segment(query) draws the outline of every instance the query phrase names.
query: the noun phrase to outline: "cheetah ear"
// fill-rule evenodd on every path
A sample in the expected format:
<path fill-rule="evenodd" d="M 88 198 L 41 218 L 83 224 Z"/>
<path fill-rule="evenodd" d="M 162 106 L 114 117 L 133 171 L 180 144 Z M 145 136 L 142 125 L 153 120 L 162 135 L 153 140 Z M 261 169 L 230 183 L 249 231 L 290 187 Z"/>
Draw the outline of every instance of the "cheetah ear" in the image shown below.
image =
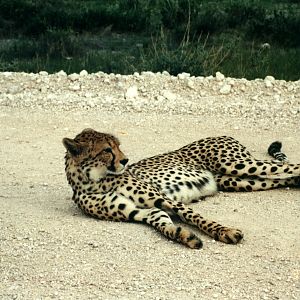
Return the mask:
<path fill-rule="evenodd" d="M 76 156 L 82 153 L 84 149 L 84 147 L 77 142 L 72 139 L 66 138 L 64 138 L 62 142 L 63 142 L 63 144 L 67 150 L 72 156 Z"/>

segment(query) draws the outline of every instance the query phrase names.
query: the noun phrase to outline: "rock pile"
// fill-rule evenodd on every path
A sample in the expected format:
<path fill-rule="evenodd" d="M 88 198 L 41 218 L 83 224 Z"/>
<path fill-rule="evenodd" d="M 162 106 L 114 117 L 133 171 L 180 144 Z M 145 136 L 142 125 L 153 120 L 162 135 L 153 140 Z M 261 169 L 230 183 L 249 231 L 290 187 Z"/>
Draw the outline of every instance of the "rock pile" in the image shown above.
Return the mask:
<path fill-rule="evenodd" d="M 113 112 L 125 112 L 123 111 L 151 113 L 187 114 L 218 117 L 223 115 L 239 118 L 250 118 L 254 121 L 263 118 L 271 122 L 275 120 L 288 120 L 288 122 L 298 122 L 300 115 L 300 81 L 290 82 L 282 80 L 275 80 L 273 76 L 268 76 L 264 79 L 258 79 L 251 81 L 226 77 L 218 71 L 215 76 L 201 77 L 194 77 L 187 73 L 182 73 L 172 77 L 167 71 L 160 73 L 144 72 L 131 75 L 107 74 L 101 72 L 90 74 L 84 70 L 77 74 L 68 75 L 63 71 L 51 75 L 44 71 L 37 74 L 18 73 L 6 72 L 0 73 L 0 106 L 23 108 L 28 107 L 59 111 L 64 111 L 80 109 L 89 109 Z"/>

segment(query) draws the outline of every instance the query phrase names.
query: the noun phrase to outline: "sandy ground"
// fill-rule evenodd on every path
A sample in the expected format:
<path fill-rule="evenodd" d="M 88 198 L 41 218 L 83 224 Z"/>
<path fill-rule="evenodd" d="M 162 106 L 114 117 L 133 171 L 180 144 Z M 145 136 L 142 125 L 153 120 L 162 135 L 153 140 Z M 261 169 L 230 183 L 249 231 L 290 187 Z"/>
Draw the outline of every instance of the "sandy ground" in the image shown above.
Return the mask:
<path fill-rule="evenodd" d="M 0 299 L 284 299 L 300 299 L 300 213 L 299 190 L 287 189 L 250 193 L 221 193 L 193 206 L 196 211 L 227 226 L 235 226 L 244 232 L 245 238 L 240 245 L 225 245 L 200 234 L 204 242 L 203 250 L 193 250 L 167 240 L 149 227 L 137 224 L 108 222 L 95 220 L 84 215 L 71 202 L 71 191 L 66 182 L 64 171 L 64 149 L 61 141 L 63 137 L 72 137 L 87 126 L 97 130 L 116 134 L 121 140 L 123 149 L 133 162 L 144 157 L 173 149 L 203 137 L 219 135 L 230 135 L 240 140 L 259 158 L 265 158 L 267 146 L 276 139 L 283 141 L 284 149 L 292 162 L 299 162 L 300 145 L 299 136 L 300 121 L 292 123 L 263 125 L 257 120 L 248 127 L 252 120 L 207 117 L 183 115 L 129 113 L 115 114 L 106 112 L 81 110 L 68 112 L 52 112 L 35 109 L 0 107 L 0 176 L 1 180 L 0 201 L 1 205 L 0 224 Z"/>

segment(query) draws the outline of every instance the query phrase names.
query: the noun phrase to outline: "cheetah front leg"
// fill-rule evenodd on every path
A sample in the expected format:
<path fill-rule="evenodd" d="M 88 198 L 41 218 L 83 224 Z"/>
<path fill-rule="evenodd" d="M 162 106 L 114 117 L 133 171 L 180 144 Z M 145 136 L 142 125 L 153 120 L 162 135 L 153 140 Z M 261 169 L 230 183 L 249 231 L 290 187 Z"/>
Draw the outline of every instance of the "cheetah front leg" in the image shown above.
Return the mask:
<path fill-rule="evenodd" d="M 168 238 L 183 244 L 193 249 L 198 249 L 202 248 L 203 244 L 201 240 L 191 231 L 180 226 L 176 226 L 172 221 L 168 214 L 162 210 L 155 208 L 148 209 L 136 209 L 130 212 L 131 221 L 136 221 L 145 223 L 152 226 L 161 233 Z"/>
<path fill-rule="evenodd" d="M 239 229 L 229 228 L 221 225 L 214 221 L 207 220 L 199 214 L 195 212 L 190 208 L 187 208 L 184 204 L 180 202 L 170 201 L 164 201 L 162 204 L 162 208 L 171 211 L 180 217 L 182 221 L 188 224 L 198 227 L 202 231 L 208 235 L 214 238 L 215 240 L 230 244 L 237 244 L 243 237 L 243 233 Z"/>
<path fill-rule="evenodd" d="M 168 238 L 188 246 L 189 248 L 198 249 L 202 248 L 203 242 L 192 232 L 174 224 L 167 212 L 155 207 L 147 208 L 142 208 L 138 206 L 131 200 L 118 193 L 113 193 L 106 198 L 100 197 L 86 198 L 82 199 L 78 202 L 78 206 L 85 212 L 102 220 L 117 221 L 140 222 L 152 226 L 162 234 Z M 157 200 L 161 201 L 157 196 Z"/>
<path fill-rule="evenodd" d="M 120 216 L 121 220 L 125 220 L 131 222 L 141 222 L 149 225 L 153 227 L 165 236 L 170 239 L 176 241 L 185 245 L 190 248 L 194 249 L 198 249 L 202 248 L 203 244 L 202 242 L 194 233 L 187 229 L 175 225 L 168 214 L 164 211 L 160 209 L 155 207 L 149 208 L 140 208 L 135 205 L 132 201 L 127 199 L 120 195 L 118 197 L 112 210 L 112 214 L 116 216 Z"/>
<path fill-rule="evenodd" d="M 191 208 L 186 207 L 182 202 L 171 200 L 147 183 L 142 183 L 137 180 L 132 180 L 130 189 L 128 190 L 126 185 L 120 186 L 118 188 L 118 194 L 131 200 L 136 207 L 136 211 L 139 208 L 145 209 L 155 207 L 168 213 L 167 216 L 169 218 L 168 214 L 173 214 L 178 215 L 183 222 L 198 227 L 202 231 L 216 240 L 226 243 L 237 244 L 243 237 L 241 230 L 226 227 L 221 225 L 216 222 L 207 220 L 199 214 L 194 212 Z"/>

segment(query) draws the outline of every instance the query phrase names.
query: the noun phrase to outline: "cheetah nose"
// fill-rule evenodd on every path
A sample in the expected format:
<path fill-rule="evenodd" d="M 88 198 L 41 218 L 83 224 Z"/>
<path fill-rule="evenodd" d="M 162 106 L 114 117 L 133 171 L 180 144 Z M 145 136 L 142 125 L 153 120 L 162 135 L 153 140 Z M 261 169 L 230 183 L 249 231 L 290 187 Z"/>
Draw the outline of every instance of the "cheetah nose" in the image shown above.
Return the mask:
<path fill-rule="evenodd" d="M 122 159 L 120 162 L 121 164 L 125 166 L 127 163 L 129 159 L 125 158 L 127 159 Z"/>

